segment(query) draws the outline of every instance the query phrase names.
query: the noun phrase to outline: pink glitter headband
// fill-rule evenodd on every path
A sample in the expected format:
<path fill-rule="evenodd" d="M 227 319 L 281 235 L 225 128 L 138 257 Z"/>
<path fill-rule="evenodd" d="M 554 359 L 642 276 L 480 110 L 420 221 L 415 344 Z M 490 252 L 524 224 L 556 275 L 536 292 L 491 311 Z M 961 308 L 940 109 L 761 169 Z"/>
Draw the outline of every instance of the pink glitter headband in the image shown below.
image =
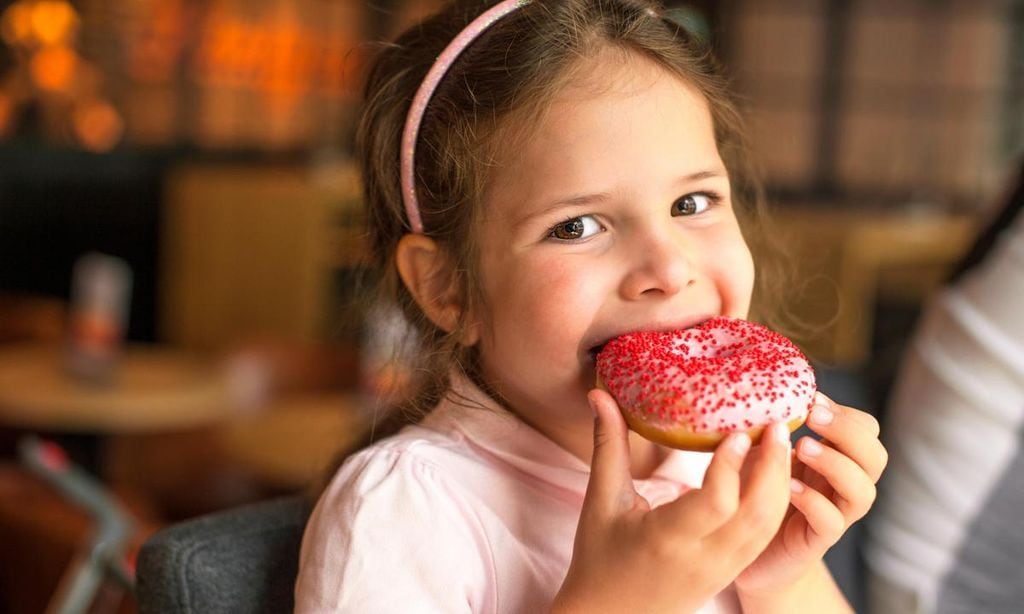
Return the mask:
<path fill-rule="evenodd" d="M 421 123 L 427 106 L 439 83 L 458 56 L 478 37 L 501 18 L 531 2 L 531 0 L 503 0 L 486 11 L 465 27 L 440 54 L 428 72 L 415 95 L 406 118 L 401 145 L 400 162 L 401 187 L 407 218 L 414 233 L 423 234 L 424 230 L 415 189 L 415 149 Z M 644 11 L 653 18 L 658 16 L 654 10 L 648 8 Z"/>
<path fill-rule="evenodd" d="M 413 232 L 422 234 L 424 230 L 415 191 L 414 162 L 415 148 L 421 122 L 427 106 L 436 88 L 447 71 L 455 60 L 476 38 L 497 21 L 508 14 L 529 3 L 532 0 L 503 0 L 482 14 L 465 27 L 440 54 L 422 82 L 413 100 L 407 116 L 403 133 L 400 157 L 402 193 L 407 217 Z"/>

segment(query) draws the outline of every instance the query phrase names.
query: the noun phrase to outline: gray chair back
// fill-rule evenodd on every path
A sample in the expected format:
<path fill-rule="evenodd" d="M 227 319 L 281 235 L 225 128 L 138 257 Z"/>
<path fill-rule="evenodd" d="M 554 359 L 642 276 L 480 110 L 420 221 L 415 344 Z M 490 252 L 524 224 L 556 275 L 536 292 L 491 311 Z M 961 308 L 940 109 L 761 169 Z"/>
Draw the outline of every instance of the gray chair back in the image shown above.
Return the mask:
<path fill-rule="evenodd" d="M 296 496 L 259 503 L 205 516 L 168 527 L 158 532 L 145 543 L 140 551 L 137 564 L 137 598 L 141 614 L 172 612 L 214 614 L 224 612 L 291 612 L 294 607 L 293 592 L 302 534 L 310 512 L 310 504 L 305 498 Z"/>

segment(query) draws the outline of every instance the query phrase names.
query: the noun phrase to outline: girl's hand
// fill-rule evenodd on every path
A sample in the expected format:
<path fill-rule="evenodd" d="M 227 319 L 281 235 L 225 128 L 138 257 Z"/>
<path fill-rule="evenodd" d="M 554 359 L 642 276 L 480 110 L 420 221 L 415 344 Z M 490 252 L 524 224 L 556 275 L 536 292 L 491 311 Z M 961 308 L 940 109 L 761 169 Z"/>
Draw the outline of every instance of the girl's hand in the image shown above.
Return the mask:
<path fill-rule="evenodd" d="M 554 611 L 607 612 L 695 611 L 729 585 L 739 573 L 750 565 L 776 535 L 789 505 L 791 458 L 788 428 L 782 423 L 776 431 L 766 432 L 765 443 L 749 454 L 750 440 L 746 434 L 733 434 L 719 445 L 708 468 L 702 488 L 689 491 L 673 501 L 654 509 L 634 490 L 630 472 L 627 428 L 615 402 L 607 392 L 593 389 L 588 397 L 595 412 L 595 442 L 590 479 L 577 531 L 570 568 L 554 604 Z M 744 461 L 749 455 L 748 466 L 741 478 Z"/>
<path fill-rule="evenodd" d="M 777 592 L 780 588 L 792 585 L 805 574 L 846 531 L 852 524 L 864 516 L 875 500 L 876 486 L 889 456 L 879 440 L 879 424 L 874 417 L 857 409 L 836 404 L 819 392 L 807 423 L 810 429 L 825 438 L 820 442 L 811 437 L 800 438 L 796 446 L 792 485 L 791 507 L 788 511 L 779 531 L 764 552 L 736 579 L 736 587 L 742 596 L 745 592 L 755 596 L 760 591 Z"/>

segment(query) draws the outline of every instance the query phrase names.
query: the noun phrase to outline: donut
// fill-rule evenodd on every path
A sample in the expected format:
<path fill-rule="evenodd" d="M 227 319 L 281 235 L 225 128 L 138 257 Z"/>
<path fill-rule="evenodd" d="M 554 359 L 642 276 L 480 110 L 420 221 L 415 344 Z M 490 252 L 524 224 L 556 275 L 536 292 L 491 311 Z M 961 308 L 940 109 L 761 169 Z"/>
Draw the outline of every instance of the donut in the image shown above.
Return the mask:
<path fill-rule="evenodd" d="M 730 433 L 746 431 L 756 444 L 765 426 L 785 420 L 792 432 L 803 423 L 812 404 L 816 388 L 814 372 L 805 356 L 790 340 L 760 324 L 728 317 L 715 317 L 691 328 L 666 332 L 634 332 L 611 339 L 598 353 L 596 360 L 597 386 L 606 390 L 616 399 L 629 427 L 642 436 L 659 444 L 685 450 L 711 451 Z"/>

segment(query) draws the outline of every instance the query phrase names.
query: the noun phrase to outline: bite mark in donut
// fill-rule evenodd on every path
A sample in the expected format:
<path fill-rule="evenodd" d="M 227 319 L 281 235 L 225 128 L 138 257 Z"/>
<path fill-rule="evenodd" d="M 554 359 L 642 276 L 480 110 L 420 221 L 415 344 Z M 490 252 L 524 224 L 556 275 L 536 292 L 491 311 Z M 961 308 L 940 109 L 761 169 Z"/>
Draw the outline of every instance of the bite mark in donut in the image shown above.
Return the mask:
<path fill-rule="evenodd" d="M 630 428 L 646 438 L 674 448 L 705 451 L 713 450 L 724 437 L 733 432 L 746 431 L 756 443 L 766 425 L 784 420 L 793 431 L 803 423 L 812 404 L 816 386 L 814 372 L 804 354 L 787 338 L 761 325 L 740 319 L 716 317 L 692 328 L 668 332 L 635 332 L 618 337 L 608 342 L 597 355 L 598 387 L 605 388 L 615 397 Z"/>

